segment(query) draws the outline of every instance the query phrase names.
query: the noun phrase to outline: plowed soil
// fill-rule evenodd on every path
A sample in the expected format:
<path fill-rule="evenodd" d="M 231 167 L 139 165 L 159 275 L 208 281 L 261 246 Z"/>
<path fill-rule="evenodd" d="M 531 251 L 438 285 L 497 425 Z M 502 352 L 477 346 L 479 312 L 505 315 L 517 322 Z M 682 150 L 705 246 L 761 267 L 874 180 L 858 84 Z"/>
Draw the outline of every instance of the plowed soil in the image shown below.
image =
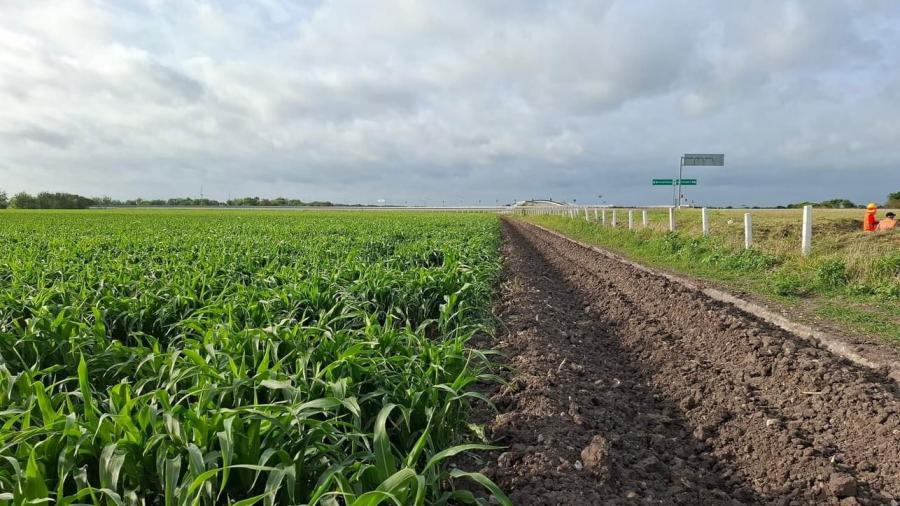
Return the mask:
<path fill-rule="evenodd" d="M 507 448 L 481 470 L 497 481 L 517 505 L 679 504 L 900 504 L 900 392 L 891 380 L 839 358 L 811 343 L 680 285 L 633 268 L 516 220 L 503 221 L 506 276 L 497 312 L 507 328 L 494 344 L 507 362 L 509 384 L 494 392 L 492 399 L 500 411 L 487 421 L 488 437 Z"/>

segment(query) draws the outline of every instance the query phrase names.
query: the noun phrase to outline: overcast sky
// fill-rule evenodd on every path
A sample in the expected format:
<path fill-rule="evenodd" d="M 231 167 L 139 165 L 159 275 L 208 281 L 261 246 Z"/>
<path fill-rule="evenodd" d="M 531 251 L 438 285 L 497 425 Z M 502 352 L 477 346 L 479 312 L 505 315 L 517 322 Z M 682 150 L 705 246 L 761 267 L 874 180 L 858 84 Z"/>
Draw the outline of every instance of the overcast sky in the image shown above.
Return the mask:
<path fill-rule="evenodd" d="M 185 196 L 232 197 L 241 195 L 280 196 L 347 202 L 474 203 L 541 197 L 590 203 L 651 204 L 671 201 L 671 189 L 650 186 L 650 179 L 673 177 L 683 152 L 726 152 L 726 167 L 690 167 L 684 176 L 700 180 L 686 197 L 707 204 L 770 204 L 835 197 L 882 202 L 889 191 L 900 191 L 900 2 L 892 0 L 618 1 L 362 0 L 356 1 L 0 0 L 0 187 L 8 192 L 51 190 L 120 198 Z"/>

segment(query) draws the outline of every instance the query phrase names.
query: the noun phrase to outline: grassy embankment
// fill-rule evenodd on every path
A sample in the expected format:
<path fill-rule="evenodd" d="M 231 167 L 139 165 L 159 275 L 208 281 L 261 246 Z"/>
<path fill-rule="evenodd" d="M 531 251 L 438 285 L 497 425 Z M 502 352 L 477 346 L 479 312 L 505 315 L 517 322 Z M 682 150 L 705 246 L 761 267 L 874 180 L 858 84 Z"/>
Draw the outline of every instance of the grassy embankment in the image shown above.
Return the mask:
<path fill-rule="evenodd" d="M 805 259 L 800 253 L 801 210 L 752 210 L 754 230 L 754 247 L 750 251 L 743 248 L 743 210 L 710 210 L 710 236 L 702 237 L 699 209 L 682 209 L 677 214 L 677 233 L 668 233 L 668 211 L 664 209 L 649 210 L 649 227 L 641 227 L 640 211 L 635 211 L 635 231 L 627 230 L 627 210 L 618 209 L 618 228 L 598 225 L 590 212 L 591 222 L 554 216 L 535 216 L 527 219 L 585 242 L 597 244 L 646 264 L 673 269 L 701 279 L 719 282 L 734 290 L 745 291 L 785 306 L 805 315 L 826 320 L 849 331 L 873 335 L 900 347 L 900 230 L 885 234 L 869 234 L 861 231 L 862 210 L 814 210 L 813 254 Z"/>

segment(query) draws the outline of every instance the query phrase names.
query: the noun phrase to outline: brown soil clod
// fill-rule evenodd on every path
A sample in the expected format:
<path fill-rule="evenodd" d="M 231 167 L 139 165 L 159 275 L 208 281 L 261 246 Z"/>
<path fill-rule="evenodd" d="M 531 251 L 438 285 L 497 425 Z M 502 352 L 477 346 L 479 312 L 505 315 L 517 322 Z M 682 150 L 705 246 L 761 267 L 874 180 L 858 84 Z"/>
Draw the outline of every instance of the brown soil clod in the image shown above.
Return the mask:
<path fill-rule="evenodd" d="M 497 311 L 507 328 L 495 345 L 508 362 L 511 383 L 492 394 L 499 412 L 486 420 L 488 437 L 507 447 L 480 469 L 508 492 L 516 505 L 673 504 L 900 504 L 900 395 L 893 380 L 839 358 L 816 345 L 700 293 L 636 269 L 516 220 L 503 220 L 506 277 Z"/>

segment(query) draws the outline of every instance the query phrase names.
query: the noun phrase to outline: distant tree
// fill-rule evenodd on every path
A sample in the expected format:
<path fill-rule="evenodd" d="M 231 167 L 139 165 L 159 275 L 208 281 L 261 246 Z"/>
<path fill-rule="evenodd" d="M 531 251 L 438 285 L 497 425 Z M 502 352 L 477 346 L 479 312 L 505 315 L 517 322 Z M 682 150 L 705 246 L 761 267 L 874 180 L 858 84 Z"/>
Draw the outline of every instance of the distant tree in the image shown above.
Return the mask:
<path fill-rule="evenodd" d="M 37 208 L 37 203 L 36 199 L 32 196 L 25 192 L 19 192 L 13 196 L 10 200 L 10 207 L 18 209 L 33 209 Z"/>
<path fill-rule="evenodd" d="M 6 192 L 2 190 L 0 190 L 0 209 L 6 209 L 9 205 L 9 201 Z"/>
<path fill-rule="evenodd" d="M 851 209 L 859 207 L 848 199 L 832 199 L 830 200 L 824 201 L 815 206 L 818 207 L 825 208 L 844 209 Z"/>
<path fill-rule="evenodd" d="M 89 198 L 78 195 L 65 193 L 55 193 L 43 192 L 33 196 L 25 192 L 19 192 L 10 201 L 10 206 L 19 209 L 84 209 L 94 205 L 94 200 Z"/>
<path fill-rule="evenodd" d="M 786 206 L 789 209 L 797 209 L 805 207 L 807 205 L 817 206 L 818 204 L 814 202 L 808 201 L 803 201 L 805 202 L 793 203 L 792 203 Z"/>
<path fill-rule="evenodd" d="M 900 191 L 892 193 L 888 194 L 888 199 L 886 203 L 886 207 L 895 208 L 900 208 Z"/>
<path fill-rule="evenodd" d="M 808 205 L 818 208 L 841 209 L 849 209 L 858 208 L 859 206 L 847 199 L 831 199 L 821 202 L 816 202 L 806 201 L 797 203 L 793 203 L 786 206 L 789 209 L 798 209 Z"/>
<path fill-rule="evenodd" d="M 42 192 L 35 196 L 22 192 L 13 196 L 8 205 L 21 209 L 80 209 L 94 206 L 117 207 L 217 207 L 225 205 L 239 207 L 266 207 L 334 206 L 331 202 L 324 201 L 304 202 L 298 199 L 292 199 L 281 197 L 270 199 L 255 197 L 244 197 L 221 202 L 213 199 L 185 197 L 147 200 L 141 198 L 126 200 L 117 200 L 107 196 L 89 198 L 74 194 Z M 0 191 L 0 208 L 5 207 L 5 195 Z"/>

